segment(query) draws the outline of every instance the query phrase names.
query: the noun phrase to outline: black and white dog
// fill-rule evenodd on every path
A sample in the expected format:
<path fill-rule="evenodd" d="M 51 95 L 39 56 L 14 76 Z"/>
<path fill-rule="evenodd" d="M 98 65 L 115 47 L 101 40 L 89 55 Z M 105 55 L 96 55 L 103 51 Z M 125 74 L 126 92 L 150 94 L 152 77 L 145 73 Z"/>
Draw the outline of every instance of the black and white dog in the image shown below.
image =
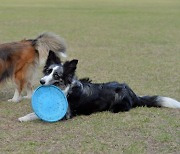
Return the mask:
<path fill-rule="evenodd" d="M 138 107 L 144 106 L 151 107 L 163 107 L 176 108 L 180 108 L 180 102 L 168 97 L 154 96 L 145 96 L 141 97 L 135 94 L 132 90 L 127 84 L 123 83 L 114 82 L 102 83 L 93 83 L 88 79 L 82 79 L 78 80 L 78 79 L 75 75 L 76 67 L 79 60 L 66 61 L 63 65 L 60 59 L 56 56 L 54 52 L 50 51 L 46 63 L 43 70 L 44 76 L 39 82 L 43 85 L 55 85 L 59 87 L 63 90 L 67 97 L 69 105 L 69 109 L 66 115 L 65 119 L 68 119 L 74 116 L 79 115 L 88 115 L 95 112 L 108 111 L 115 113 L 119 112 L 128 111 L 133 108 Z M 28 121 L 33 120 L 39 118 L 33 113 L 32 113 L 20 118 L 19 117 L 19 121 Z"/>

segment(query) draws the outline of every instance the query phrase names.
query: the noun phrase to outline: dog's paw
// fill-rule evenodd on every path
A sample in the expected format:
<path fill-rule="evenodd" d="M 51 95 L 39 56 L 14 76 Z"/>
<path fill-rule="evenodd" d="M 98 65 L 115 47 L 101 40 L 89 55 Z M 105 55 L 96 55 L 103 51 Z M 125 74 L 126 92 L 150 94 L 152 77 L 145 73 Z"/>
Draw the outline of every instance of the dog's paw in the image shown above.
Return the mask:
<path fill-rule="evenodd" d="M 25 122 L 29 120 L 25 117 L 21 117 L 19 118 L 18 119 L 19 122 Z"/>
<path fill-rule="evenodd" d="M 66 120 L 71 119 L 71 114 L 66 114 L 65 117 Z"/>
<path fill-rule="evenodd" d="M 20 98 L 16 99 L 13 98 L 8 100 L 8 102 L 15 102 L 16 103 L 21 101 L 22 100 L 21 96 Z"/>

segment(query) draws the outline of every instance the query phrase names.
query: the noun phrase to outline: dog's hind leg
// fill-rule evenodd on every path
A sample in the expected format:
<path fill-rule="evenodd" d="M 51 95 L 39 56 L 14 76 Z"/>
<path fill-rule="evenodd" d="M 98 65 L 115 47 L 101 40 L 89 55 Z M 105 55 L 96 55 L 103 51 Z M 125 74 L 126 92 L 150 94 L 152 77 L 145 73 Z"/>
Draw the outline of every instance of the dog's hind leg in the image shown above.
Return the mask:
<path fill-rule="evenodd" d="M 11 99 L 8 101 L 14 102 L 18 102 L 22 100 L 22 98 L 21 93 L 25 86 L 27 90 L 27 96 L 23 97 L 26 98 L 31 98 L 32 92 L 32 86 L 31 82 L 33 81 L 33 78 L 35 74 L 35 69 L 36 71 L 37 64 L 35 63 L 36 61 L 35 62 L 31 64 L 27 63 L 23 65 L 21 63 L 21 65 L 17 67 L 17 70 L 15 74 L 14 75 L 14 80 L 16 84 L 17 88 L 15 91 L 15 93 L 12 99 Z"/>
<path fill-rule="evenodd" d="M 21 93 L 23 89 L 25 84 L 25 80 L 24 75 L 22 72 L 23 71 L 20 71 L 16 73 L 14 79 L 15 82 L 16 84 L 17 89 L 16 87 L 15 92 L 13 98 L 8 100 L 10 102 L 18 102 L 22 100 L 22 98 Z"/>
<path fill-rule="evenodd" d="M 25 99 L 30 99 L 32 95 L 33 92 L 31 83 L 27 83 L 26 87 L 27 95 L 22 97 Z"/>

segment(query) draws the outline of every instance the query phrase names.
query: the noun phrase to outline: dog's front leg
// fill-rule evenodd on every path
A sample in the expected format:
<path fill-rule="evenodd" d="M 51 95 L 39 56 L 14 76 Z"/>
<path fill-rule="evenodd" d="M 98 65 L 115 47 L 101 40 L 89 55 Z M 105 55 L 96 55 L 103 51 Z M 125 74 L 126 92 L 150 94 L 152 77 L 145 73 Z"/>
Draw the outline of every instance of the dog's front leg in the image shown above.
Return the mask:
<path fill-rule="evenodd" d="M 67 120 L 71 118 L 71 110 L 68 104 L 68 108 L 66 114 L 64 118 L 65 119 Z M 65 90 L 63 90 L 64 95 L 67 97 L 70 87 L 71 86 L 67 86 Z"/>
<path fill-rule="evenodd" d="M 25 116 L 18 118 L 18 121 L 23 122 L 30 121 L 34 120 L 39 119 L 37 115 L 33 112 L 33 113 L 28 114 Z"/>
<path fill-rule="evenodd" d="M 70 107 L 68 105 L 68 109 L 67 112 L 65 116 L 66 120 L 70 119 L 72 117 Z"/>
<path fill-rule="evenodd" d="M 22 100 L 21 94 L 18 89 L 15 89 L 15 92 L 13 98 L 8 100 L 10 102 L 18 102 Z"/>

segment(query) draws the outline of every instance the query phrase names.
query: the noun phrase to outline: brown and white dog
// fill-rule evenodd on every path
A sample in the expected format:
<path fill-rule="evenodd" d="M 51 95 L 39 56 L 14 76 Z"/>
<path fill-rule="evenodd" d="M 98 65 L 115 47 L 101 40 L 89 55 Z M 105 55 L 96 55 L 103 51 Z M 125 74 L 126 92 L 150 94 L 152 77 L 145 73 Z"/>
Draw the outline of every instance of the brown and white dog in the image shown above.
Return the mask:
<path fill-rule="evenodd" d="M 23 40 L 18 42 L 14 42 L 10 43 L 0 44 L 0 82 L 6 81 L 6 79 L 10 78 L 14 80 L 16 87 L 14 95 L 12 99 L 11 99 L 7 101 L 18 102 L 22 99 L 21 94 L 22 91 L 25 87 L 27 91 L 27 96 L 23 97 L 26 98 L 30 98 L 32 93 L 32 80 L 39 64 L 44 59 L 47 57 L 49 50 L 54 50 L 56 54 L 60 53 L 62 57 L 63 56 L 66 56 L 65 51 L 66 53 L 66 47 L 65 43 L 63 39 L 57 35 L 49 32 L 45 32 L 47 33 L 43 33 L 36 38 L 34 39 Z"/>

